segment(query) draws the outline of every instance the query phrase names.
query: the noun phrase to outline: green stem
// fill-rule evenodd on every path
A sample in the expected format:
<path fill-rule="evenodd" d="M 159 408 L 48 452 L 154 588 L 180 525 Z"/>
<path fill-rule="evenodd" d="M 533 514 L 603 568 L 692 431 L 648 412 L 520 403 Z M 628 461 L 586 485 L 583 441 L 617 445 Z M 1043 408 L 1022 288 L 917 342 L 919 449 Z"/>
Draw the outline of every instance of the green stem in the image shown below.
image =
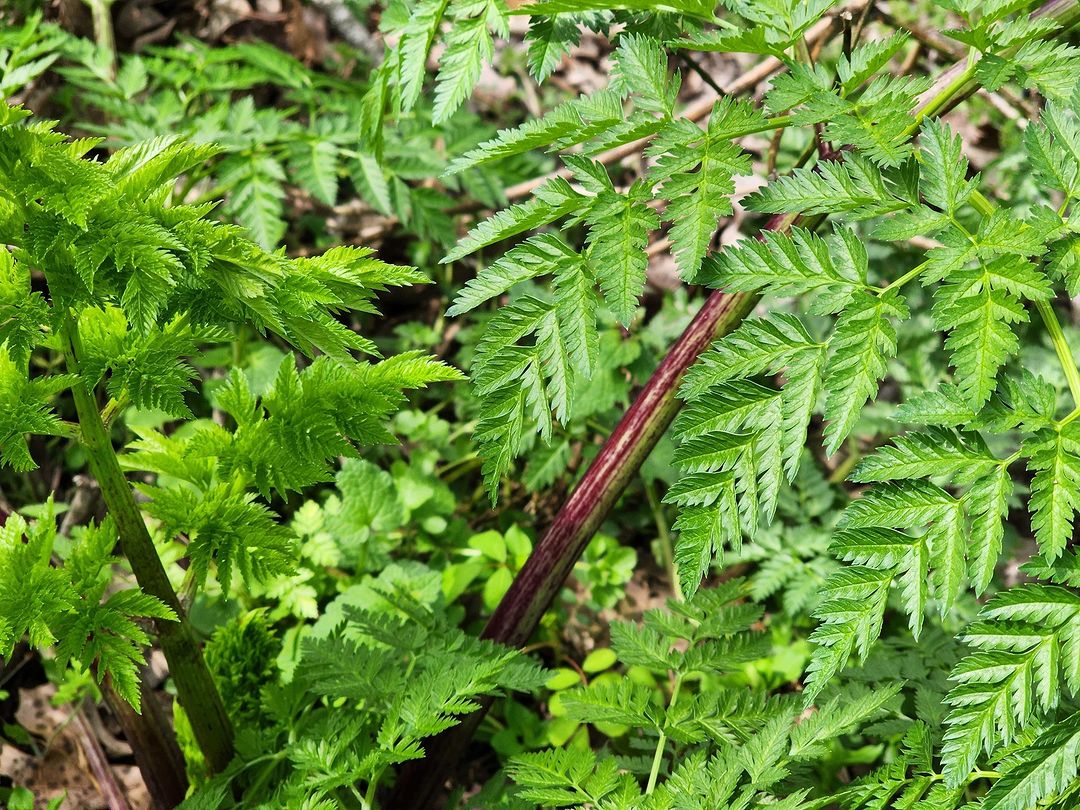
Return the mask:
<path fill-rule="evenodd" d="M 126 392 L 122 392 L 119 398 L 115 398 L 111 399 L 102 410 L 101 417 L 104 427 L 108 430 L 117 416 L 130 404 L 130 399 Z"/>
<path fill-rule="evenodd" d="M 732 140 L 749 135 L 777 129 L 783 129 L 789 126 L 793 123 L 793 116 L 789 115 L 780 115 L 765 119 L 762 124 L 745 127 L 743 131 L 737 132 L 732 135 Z"/>
<path fill-rule="evenodd" d="M 904 285 L 915 278 L 922 273 L 929 264 L 929 261 L 925 261 L 884 287 L 876 290 L 877 294 L 881 295 L 898 288 Z"/>
<path fill-rule="evenodd" d="M 91 13 L 96 45 L 108 53 L 110 58 L 110 78 L 115 78 L 117 65 L 117 53 L 114 32 L 111 15 L 111 10 L 114 0 L 84 0 L 85 5 L 89 7 Z"/>
<path fill-rule="evenodd" d="M 806 40 L 803 36 L 795 43 L 795 50 L 798 60 L 804 64 L 811 67 L 813 66 L 813 60 Z"/>
<path fill-rule="evenodd" d="M 1049 301 L 1042 299 L 1034 301 L 1035 308 L 1039 313 L 1045 325 L 1065 374 L 1074 403 L 1080 407 L 1080 376 L 1075 359 L 1067 342 L 1060 323 Z"/>
<path fill-rule="evenodd" d="M 760 123 L 753 124 L 749 124 L 741 129 L 733 130 L 725 133 L 725 137 L 729 139 L 734 140 L 751 135 L 781 129 L 785 129 L 793 124 L 793 115 L 778 115 L 761 119 Z"/>
<path fill-rule="evenodd" d="M 373 808 L 375 805 L 375 801 L 378 785 L 385 771 L 385 766 L 377 771 L 372 777 L 364 796 L 363 803 L 363 808 Z"/>
<path fill-rule="evenodd" d="M 659 735 L 645 792 L 646 795 L 651 795 L 656 787 L 660 766 L 663 760 L 663 755 L 666 745 L 666 734 L 661 728 Z M 681 689 L 683 676 L 681 672 L 676 678 L 668 708 L 669 712 L 676 705 Z"/>
<path fill-rule="evenodd" d="M 1059 429 L 1080 418 L 1080 406 L 1078 406 L 1061 420 L 1057 424 Z"/>
<path fill-rule="evenodd" d="M 969 196 L 968 201 L 981 215 L 986 217 L 990 216 L 995 212 L 996 208 L 995 204 L 980 191 L 976 189 L 971 192 Z"/>
<path fill-rule="evenodd" d="M 858 442 L 849 438 L 845 443 L 848 453 L 845 459 L 832 471 L 827 480 L 832 484 L 840 484 L 844 482 L 860 460 L 862 456 Z"/>
<path fill-rule="evenodd" d="M 973 90 L 978 61 L 976 49 L 970 48 L 965 64 L 955 68 L 956 75 L 932 97 L 924 103 L 919 105 L 914 114 L 914 120 L 905 133 L 910 136 L 915 134 L 920 127 L 923 120 L 936 114 L 953 101 L 964 96 L 968 85 L 972 85 Z"/>
<path fill-rule="evenodd" d="M 160 600 L 176 613 L 178 621 L 155 621 L 155 628 L 181 703 L 188 716 L 197 741 L 211 769 L 218 773 L 227 766 L 233 754 L 231 725 L 216 687 L 203 659 L 200 647 L 158 555 L 130 485 L 124 476 L 93 394 L 81 377 L 71 386 L 84 446 L 91 469 L 99 484 L 104 501 L 117 526 L 122 550 L 142 590 Z M 81 346 L 75 318 L 69 313 L 65 318 L 61 336 L 68 369 L 78 376 Z"/>
<path fill-rule="evenodd" d="M 1049 300 L 1040 299 L 1033 302 L 1046 328 L 1068 383 L 1074 404 L 1080 407 L 1080 370 L 1078 370 L 1075 358 L 1068 344 L 1059 320 Z M 982 216 L 987 217 L 993 215 L 996 209 L 996 205 L 978 190 L 971 192 L 969 202 Z"/>
<path fill-rule="evenodd" d="M 484 637 L 512 646 L 525 645 L 588 543 L 679 410 L 676 392 L 684 373 L 713 339 L 735 328 L 753 310 L 757 294 L 714 292 L 662 361 L 591 464 L 517 576 L 485 628 Z M 424 744 L 428 755 L 422 763 L 405 765 L 389 806 L 412 807 L 430 806 L 489 705 L 488 699 L 481 711 L 468 716 L 461 725 Z M 975 67 L 967 60 L 942 74 L 931 88 L 917 101 L 913 115 L 916 120 L 908 130 L 913 136 L 925 116 L 964 98 Z M 1053 19 L 1068 27 L 1076 21 L 1077 3 L 1052 0 L 1031 15 Z M 766 229 L 787 230 L 799 217 L 793 214 L 772 218 Z M 818 218 L 804 218 L 808 225 Z"/>
<path fill-rule="evenodd" d="M 1018 449 L 1006 458 L 999 461 L 999 465 L 1005 470 L 1018 460 L 1024 456 L 1022 450 Z"/>
<path fill-rule="evenodd" d="M 244 770 L 248 770 L 256 765 L 263 765 L 258 775 L 252 781 L 246 791 L 247 795 L 256 796 L 261 794 L 262 789 L 275 773 L 278 765 L 286 756 L 282 750 L 274 753 L 261 756 L 244 764 Z"/>

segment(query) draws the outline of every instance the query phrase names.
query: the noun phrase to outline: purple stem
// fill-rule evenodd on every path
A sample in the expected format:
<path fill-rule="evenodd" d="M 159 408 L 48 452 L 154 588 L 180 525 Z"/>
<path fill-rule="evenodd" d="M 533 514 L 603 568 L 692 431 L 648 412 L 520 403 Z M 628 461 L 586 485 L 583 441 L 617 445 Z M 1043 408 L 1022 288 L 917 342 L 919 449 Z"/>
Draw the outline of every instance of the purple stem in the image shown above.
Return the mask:
<path fill-rule="evenodd" d="M 712 293 L 633 402 L 514 580 L 485 627 L 481 636 L 514 647 L 523 645 L 534 632 L 543 614 L 547 611 L 583 551 L 676 415 L 680 404 L 676 396 L 683 375 L 713 340 L 731 330 L 749 313 L 759 297 L 754 294 L 727 294 L 719 291 Z"/>

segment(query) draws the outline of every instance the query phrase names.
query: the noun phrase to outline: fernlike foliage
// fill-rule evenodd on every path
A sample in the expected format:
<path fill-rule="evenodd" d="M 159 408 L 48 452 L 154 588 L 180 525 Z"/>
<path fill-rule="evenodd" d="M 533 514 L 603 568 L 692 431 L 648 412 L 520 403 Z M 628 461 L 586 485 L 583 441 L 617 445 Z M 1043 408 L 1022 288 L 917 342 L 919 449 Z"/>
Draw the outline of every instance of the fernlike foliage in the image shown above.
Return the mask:
<path fill-rule="evenodd" d="M 212 205 L 166 205 L 178 176 L 215 154 L 213 148 L 162 137 L 117 151 L 103 162 L 88 156 L 95 140 L 69 140 L 18 107 L 0 106 L 0 243 L 0 326 L 0 461 L 22 472 L 36 466 L 27 436 L 80 438 L 80 427 L 62 419 L 57 409 L 67 388 L 104 392 L 106 422 L 128 406 L 161 410 L 177 421 L 192 417 L 185 396 L 197 387 L 191 358 L 199 349 L 248 328 L 272 334 L 315 360 L 301 364 L 287 354 L 268 393 L 256 398 L 238 369 L 214 395 L 233 427 L 197 420 L 181 433 L 146 432 L 121 458 L 125 468 L 159 476 L 143 488 L 162 544 L 185 536 L 193 585 L 201 586 L 212 572 L 227 592 L 235 572 L 250 581 L 292 570 L 296 558 L 295 537 L 268 508 L 267 498 L 328 480 L 335 459 L 356 454 L 359 447 L 393 439 L 385 424 L 404 400 L 404 390 L 459 377 L 455 369 L 422 355 L 405 354 L 373 362 L 357 360 L 354 353 L 376 354 L 373 344 L 337 319 L 339 313 L 374 312 L 372 297 L 389 286 L 424 282 L 417 270 L 376 262 L 364 248 L 335 248 L 320 256 L 295 260 L 259 248 L 240 228 L 208 219 Z M 0 616 L 2 651 L 6 655 L 25 630 L 41 646 L 60 638 L 59 655 L 111 677 L 123 697 L 138 704 L 135 668 L 147 637 L 132 618 L 175 619 L 164 604 L 134 589 L 105 596 L 115 532 L 110 521 L 87 531 L 67 560 L 53 559 L 53 522 L 45 518 L 33 529 L 11 516 L 3 534 L 5 588 Z M 33 361 L 49 350 L 63 351 L 68 373 L 32 374 Z M 31 272 L 43 272 L 48 295 L 31 290 Z"/>
<path fill-rule="evenodd" d="M 537 148 L 560 152 L 563 168 L 528 197 L 476 225 L 444 259 L 454 263 L 495 244 L 543 228 L 480 269 L 449 310 L 455 316 L 511 293 L 493 317 L 473 360 L 472 376 L 483 406 L 477 433 L 492 497 L 534 429 L 544 438 L 573 415 L 576 390 L 596 364 L 596 317 L 604 307 L 630 327 L 641 295 L 649 233 L 664 223 L 681 276 L 729 292 L 765 292 L 765 309 L 715 344 L 682 384 L 685 408 L 676 423 L 678 479 L 665 498 L 680 508 L 675 555 L 683 592 L 691 598 L 726 546 L 737 552 L 772 520 L 782 488 L 797 475 L 820 416 L 822 450 L 830 457 L 846 446 L 893 365 L 903 333 L 917 317 L 944 340 L 946 382 L 906 397 L 895 416 L 911 429 L 863 459 L 849 476 L 859 493 L 838 519 L 830 547 L 841 564 L 823 584 L 803 702 L 813 707 L 850 664 L 866 661 L 892 608 L 899 608 L 917 640 L 929 622 L 955 623 L 961 601 L 989 592 L 1002 553 L 1006 519 L 1030 480 L 1026 509 L 1041 554 L 1036 582 L 995 594 L 961 637 L 970 651 L 953 669 L 944 728 L 911 726 L 900 758 L 841 796 L 849 806 L 884 806 L 901 790 L 911 806 L 954 807 L 976 779 L 993 780 L 983 806 L 1025 808 L 1043 800 L 1067 801 L 1074 775 L 1075 719 L 1065 711 L 1078 684 L 1076 593 L 1064 586 L 1080 485 L 1080 376 L 1052 305 L 1059 293 L 1080 291 L 1073 206 L 1080 191 L 1080 52 L 1050 37 L 1059 24 L 1009 3 L 949 3 L 967 27 L 948 34 L 969 48 L 960 78 L 928 102 L 929 79 L 884 71 L 907 40 L 902 34 L 856 45 L 830 69 L 801 52 L 803 36 L 830 3 L 734 3 L 720 26 L 701 4 L 531 3 L 530 68 L 543 79 L 585 26 L 614 37 L 610 86 L 500 134 L 450 164 L 457 174 Z M 1027 163 L 1043 189 L 1036 205 L 1014 208 L 991 201 L 970 171 L 960 136 L 934 115 L 967 81 L 995 90 L 1010 81 L 1043 96 L 1047 106 L 1023 136 Z M 751 211 L 804 216 L 802 225 L 712 252 L 718 219 L 729 213 L 735 178 L 751 169 L 737 139 L 752 133 L 798 126 L 813 128 L 818 157 L 745 200 Z M 681 75 L 667 63 L 678 51 L 746 52 L 781 57 L 787 68 L 765 93 L 763 107 L 724 97 L 700 126 L 674 110 Z M 596 759 L 556 755 L 519 760 L 513 773 L 532 801 L 635 807 L 637 783 Z M 629 686 L 569 704 L 579 718 L 652 729 L 661 756 L 673 707 L 661 716 Z M 1018 363 L 1024 341 L 1048 341 L 1061 361 L 1074 402 L 1064 403 L 1051 383 Z M 618 187 L 597 155 L 644 138 L 647 169 L 627 187 Z M 868 243 L 902 244 L 917 237 L 934 245 L 907 268 L 875 267 Z M 444 58 L 438 80 L 445 107 L 458 80 L 470 77 L 457 59 Z M 652 665 L 678 674 L 680 663 L 664 657 L 665 635 L 653 628 Z M 512 295 L 517 284 L 549 277 L 548 292 Z M 777 299 L 798 298 L 803 315 L 774 310 Z M 722 807 L 734 792 L 704 802 Z"/>
<path fill-rule="evenodd" d="M 281 50 L 259 40 L 212 46 L 191 38 L 174 47 L 152 46 L 135 53 L 115 54 L 34 15 L 0 32 L 0 95 L 11 98 L 47 71 L 64 81 L 58 99 L 67 106 L 71 124 L 81 131 L 102 134 L 108 148 L 130 146 L 168 132 L 218 149 L 201 164 L 188 167 L 175 193 L 181 199 L 197 188 L 202 199 L 222 198 L 220 216 L 244 226 L 255 243 L 273 251 L 300 219 L 289 208 L 290 188 L 323 213 L 357 196 L 376 212 L 394 218 L 401 228 L 436 244 L 415 249 L 419 257 L 453 242 L 457 232 L 447 211 L 455 204 L 450 195 L 429 183 L 443 171 L 456 143 L 473 143 L 490 135 L 492 128 L 463 113 L 432 127 L 428 99 L 420 98 L 423 119 L 398 128 L 382 127 L 367 84 L 359 75 L 343 81 L 332 74 L 340 67 L 331 63 L 329 71 L 312 69 Z M 493 203 L 492 191 L 502 180 L 476 170 L 456 184 L 480 200 Z M 277 97 L 279 106 L 268 106 L 256 100 Z M 368 133 L 358 142 L 357 131 Z"/>
<path fill-rule="evenodd" d="M 246 614 L 217 630 L 205 652 L 235 724 L 245 730 L 245 752 L 230 770 L 206 782 L 182 807 L 201 808 L 233 807 L 232 792 L 244 795 L 244 806 L 260 802 L 275 807 L 308 806 L 340 807 L 342 795 L 363 796 L 368 806 L 394 765 L 424 757 L 422 741 L 458 723 L 461 716 L 478 710 L 480 697 L 505 694 L 508 690 L 533 691 L 544 682 L 545 672 L 518 652 L 469 636 L 447 622 L 444 604 L 422 601 L 408 592 L 415 582 L 391 582 L 381 577 L 371 583 L 367 607 L 346 607 L 339 621 L 326 630 L 312 633 L 305 641 L 289 683 L 280 681 L 276 657 L 281 644 L 262 610 Z"/>
<path fill-rule="evenodd" d="M 473 378 L 482 401 L 481 422 L 476 434 L 485 455 L 485 476 L 491 493 L 523 447 L 528 430 L 535 428 L 547 440 L 553 419 L 563 423 L 571 418 L 580 387 L 591 378 L 596 362 L 597 306 L 606 306 L 625 327 L 633 322 L 644 286 L 649 233 L 666 221 L 681 274 L 688 279 L 696 277 L 720 217 L 730 212 L 735 175 L 750 173 L 750 160 L 732 139 L 768 128 L 767 119 L 748 102 L 719 100 L 705 129 L 673 112 L 681 77 L 668 72 L 666 52 L 656 38 L 626 34 L 613 55 L 612 88 L 563 104 L 542 118 L 501 134 L 450 164 L 450 172 L 462 172 L 539 147 L 562 149 L 583 146 L 583 152 L 562 155 L 569 176 L 551 178 L 528 201 L 511 206 L 475 226 L 443 261 L 455 261 L 495 243 L 562 220 L 564 229 L 583 225 L 587 232 L 583 251 L 555 232 L 534 235 L 484 268 L 462 290 L 448 314 L 461 315 L 508 291 L 521 281 L 551 276 L 551 297 L 522 297 L 496 315 L 474 359 Z M 625 190 L 617 189 L 604 165 L 589 156 L 643 137 L 653 138 L 647 151 L 654 162 L 646 176 Z M 666 205 L 662 216 L 653 209 L 658 200 Z"/>
<path fill-rule="evenodd" d="M 57 528 L 51 508 L 33 525 L 17 515 L 9 516 L 0 532 L 0 653 L 6 657 L 24 634 L 35 647 L 48 647 L 56 643 L 60 666 L 72 665 L 84 669 L 94 668 L 99 680 L 108 675 L 116 692 L 138 710 L 141 702 L 138 667 L 145 662 L 142 649 L 150 640 L 138 619 L 176 620 L 173 611 L 156 599 L 134 588 L 110 591 L 113 564 L 120 562 L 112 553 L 117 544 L 116 528 L 110 520 L 83 528 L 61 567 L 53 564 Z"/>
<path fill-rule="evenodd" d="M 1052 304 L 1058 295 L 1080 293 L 1080 231 L 1072 211 L 1080 192 L 1080 52 L 1052 39 L 1058 24 L 1015 2 L 948 2 L 966 26 L 947 34 L 968 49 L 959 78 L 927 102 L 930 79 L 886 70 L 908 41 L 902 33 L 848 47 L 832 66 L 810 55 L 803 39 L 831 2 L 733 2 L 723 15 L 699 0 L 541 0 L 516 11 L 530 15 L 527 61 L 534 78 L 547 79 L 587 28 L 612 38 L 611 84 L 464 150 L 446 165 L 446 183 L 477 190 L 495 165 L 541 149 L 558 154 L 562 169 L 517 202 L 476 224 L 443 260 L 478 265 L 448 312 L 456 317 L 498 301 L 471 355 L 484 478 L 491 497 L 537 434 L 547 442 L 589 407 L 589 387 L 624 348 L 610 324 L 633 327 L 646 281 L 650 236 L 663 228 L 683 281 L 765 296 L 762 309 L 712 346 L 683 381 L 669 502 L 679 509 L 674 557 L 683 599 L 611 627 L 612 651 L 627 674 L 560 693 L 563 716 L 620 742 L 520 753 L 509 760 L 510 802 L 567 807 L 956 807 L 975 795 L 980 808 L 1073 807 L 1080 745 L 1080 562 L 1070 547 L 1080 496 L 1080 374 Z M 376 293 L 425 278 L 345 246 L 302 260 L 274 251 L 284 230 L 286 174 L 323 206 L 333 206 L 345 179 L 375 207 L 441 239 L 451 227 L 440 192 L 411 186 L 418 173 L 386 121 L 431 115 L 426 144 L 446 134 L 515 12 L 502 0 L 421 0 L 389 6 L 380 23 L 393 46 L 360 96 L 260 47 L 166 49 L 124 60 L 112 79 L 99 52 L 31 21 L 0 36 L 0 89 L 20 88 L 64 53 L 89 106 L 121 121 L 106 132 L 125 147 L 98 159 L 98 140 L 69 140 L 15 106 L 0 105 L 0 418 L 0 461 L 20 472 L 33 469 L 35 454 L 82 435 L 64 416 L 67 392 L 87 390 L 107 426 L 130 404 L 188 422 L 181 431 L 144 430 L 119 457 L 139 483 L 159 544 L 183 537 L 191 591 L 215 578 L 225 593 L 284 580 L 297 568 L 297 536 L 271 509 L 272 500 L 329 480 L 336 460 L 392 438 L 386 426 L 408 390 L 460 375 L 419 353 L 383 358 L 339 316 L 373 312 Z M 342 600 L 297 646 L 287 678 L 276 669 L 274 633 L 263 613 L 248 613 L 220 628 L 205 653 L 240 739 L 240 757 L 189 800 L 189 807 L 268 806 L 372 806 L 395 766 L 424 756 L 423 742 L 479 709 L 483 698 L 538 688 L 544 676 L 518 654 L 472 638 L 448 621 L 444 590 L 390 569 L 362 583 L 363 608 Z M 51 513 L 33 525 L 13 516 L 0 534 L 0 653 L 26 634 L 34 646 L 56 645 L 61 664 L 92 670 L 137 705 L 145 619 L 178 619 L 163 602 L 133 589 L 110 591 L 116 528 L 109 518 L 58 544 Z M 984 193 L 958 135 L 935 114 L 970 82 L 992 89 L 1013 83 L 1047 101 L 1024 135 L 1024 155 L 1041 188 L 1034 204 L 1011 206 Z M 847 477 L 857 496 L 835 517 L 836 490 L 819 476 L 806 445 L 855 458 L 866 413 L 911 334 L 945 350 L 930 387 L 909 379 L 894 418 L 909 429 L 861 459 Z M 801 126 L 814 139 L 795 169 L 744 201 L 752 213 L 802 215 L 799 225 L 714 251 L 718 222 L 731 213 L 737 177 L 754 171 L 745 136 Z M 682 77 L 674 65 L 706 52 L 758 54 L 784 63 L 760 103 L 723 96 L 700 123 L 676 110 Z M 760 600 L 780 591 L 791 614 L 811 607 L 818 622 L 801 694 L 773 694 L 749 665 L 772 654 Z M 204 347 L 256 331 L 293 349 L 258 390 L 240 369 L 204 392 L 192 359 Z M 843 738 L 893 739 L 884 764 L 826 797 L 812 794 L 807 773 L 852 755 Z M 1022 568 L 1029 581 L 1001 591 L 994 585 L 1010 515 L 1026 515 L 1040 553 Z M 344 467 L 338 509 L 350 510 L 348 488 L 365 489 L 358 528 L 376 525 L 377 467 Z M 237 98 L 267 77 L 311 114 L 296 118 Z M 645 170 L 626 185 L 599 157 L 643 140 Z M 750 578 L 699 588 L 726 552 L 763 562 Z M 562 439 L 531 458 L 526 480 L 552 481 L 570 454 Z M 874 261 L 881 245 L 915 240 L 931 245 L 905 268 Z M 1036 374 L 1020 353 L 1040 340 L 1057 354 L 1063 374 Z M 145 135 L 181 119 L 224 148 Z M 245 229 L 211 220 L 212 204 L 186 202 L 201 183 Z M 202 392 L 224 423 L 192 419 L 192 394 Z M 204 106 L 170 107 L 170 76 Z M 507 543 L 486 538 L 473 549 L 505 564 Z M 423 97 L 427 63 L 438 54 L 431 104 Z M 878 639 L 897 613 L 909 631 Z M 521 239 L 490 262 L 479 260 L 490 247 Z"/>
<path fill-rule="evenodd" d="M 890 319 L 906 317 L 901 297 L 854 294 L 865 283 L 866 258 L 855 232 L 836 234 L 837 249 L 826 248 L 815 235 L 800 233 L 792 246 L 783 237 L 730 258 L 708 256 L 719 219 L 730 213 L 735 177 L 751 173 L 750 158 L 737 141 L 748 134 L 792 126 L 815 126 L 821 137 L 855 150 L 843 163 L 829 162 L 771 185 L 761 196 L 758 209 L 816 214 L 841 212 L 853 219 L 911 210 L 913 150 L 915 100 L 930 86 L 927 78 L 888 75 L 880 70 L 906 42 L 902 35 L 860 45 L 840 60 L 835 73 L 797 60 L 772 83 L 763 107 L 723 96 L 702 125 L 678 114 L 674 106 L 682 76 L 668 67 L 671 54 L 731 50 L 785 57 L 830 4 L 794 4 L 782 16 L 741 3 L 735 11 L 745 17 L 745 28 L 726 21 L 721 29 L 710 29 L 711 11 L 690 3 L 643 16 L 634 5 L 574 19 L 609 33 L 629 24 L 616 38 L 609 88 L 562 104 L 543 117 L 502 133 L 450 163 L 449 174 L 457 175 L 536 148 L 562 152 L 563 173 L 546 181 L 524 202 L 514 204 L 475 226 L 443 260 L 454 263 L 491 245 L 557 222 L 562 231 L 534 235 L 479 270 L 448 312 L 457 316 L 507 292 L 521 281 L 551 277 L 551 295 L 524 297 L 498 312 L 474 362 L 473 375 L 482 404 L 479 438 L 490 492 L 510 469 L 533 429 L 547 440 L 554 423 L 572 419 L 577 392 L 595 368 L 597 306 L 607 307 L 626 327 L 633 322 L 644 284 L 649 234 L 664 224 L 682 278 L 714 283 L 720 261 L 729 290 L 754 290 L 767 283 L 784 294 L 822 293 L 818 312 L 828 315 L 846 309 L 835 345 L 870 343 L 874 352 L 831 363 L 827 377 L 852 381 L 828 406 L 829 450 L 839 445 L 882 374 L 893 338 Z M 1018 77 L 1062 97 L 1072 89 L 1061 65 L 1073 57 L 1070 49 L 1038 40 L 1048 29 L 1044 22 L 1017 27 L 1004 6 L 995 14 L 984 14 L 967 38 Z M 648 170 L 627 188 L 617 188 L 596 155 L 644 138 Z M 784 450 L 790 475 L 801 409 L 808 417 L 816 392 L 809 369 L 799 403 L 793 390 L 783 406 L 787 424 Z M 544 3 L 530 6 L 537 36 L 548 36 L 569 8 Z M 989 370 L 1009 340 L 1002 335 L 996 348 L 963 343 L 968 355 L 980 354 L 984 378 L 963 383 L 986 390 Z M 797 361 L 813 365 L 825 361 L 820 351 L 800 353 Z M 587 233 L 581 250 L 566 232 L 579 226 Z M 911 235 L 934 231 L 933 223 L 907 224 Z M 766 261 L 770 276 L 758 276 L 758 261 Z M 573 42 L 570 38 L 552 46 L 558 54 Z M 996 220 L 998 238 L 1008 227 L 1008 220 Z M 543 79 L 542 61 L 532 63 L 534 74 Z M 974 315 L 953 314 L 972 324 Z"/>
<path fill-rule="evenodd" d="M 992 65 L 1036 88 L 1049 100 L 1041 120 L 1024 135 L 1029 165 L 1048 193 L 1043 204 L 1024 214 L 990 203 L 969 171 L 960 138 L 939 120 L 918 121 L 909 114 L 917 82 L 875 78 L 860 96 L 890 107 L 887 127 L 861 127 L 825 113 L 868 77 L 858 65 L 872 65 L 888 44 L 865 45 L 840 64 L 836 85 L 810 70 L 796 69 L 774 83 L 765 104 L 803 124 L 825 124 L 825 135 L 855 147 L 812 169 L 798 169 L 748 200 L 754 211 L 830 214 L 840 222 L 825 237 L 799 227 L 729 248 L 707 260 L 701 274 L 712 285 L 735 292 L 763 288 L 768 296 L 800 296 L 807 314 L 828 317 L 822 332 L 792 314 L 776 313 L 748 320 L 709 351 L 683 384 L 687 407 L 676 426 L 683 476 L 667 496 L 681 507 L 677 556 L 684 590 L 691 594 L 725 544 L 737 546 L 771 518 L 781 480 L 796 471 L 809 422 L 820 406 L 824 451 L 831 455 L 843 446 L 896 356 L 899 327 L 912 316 L 908 286 L 919 280 L 928 294 L 932 326 L 943 334 L 951 379 L 905 400 L 896 417 L 914 428 L 859 462 L 849 479 L 866 487 L 841 515 L 832 542 L 832 552 L 847 564 L 825 581 L 804 699 L 812 703 L 850 662 L 866 659 L 894 602 L 905 614 L 917 639 L 932 608 L 945 621 L 968 588 L 981 595 L 991 585 L 1018 476 L 1031 476 L 1027 508 L 1048 581 L 1071 538 L 1080 466 L 1074 416 L 1049 383 L 1017 365 L 1021 325 L 1041 320 L 1070 382 L 1077 381 L 1076 366 L 1050 303 L 1059 290 L 1074 291 L 1077 281 L 1070 212 L 1076 195 L 1078 128 L 1074 78 L 1061 68 L 1078 63 L 1073 49 L 1027 38 L 1046 24 L 1007 19 L 990 9 L 960 38 L 985 52 L 974 74 L 983 79 Z M 1059 763 L 1069 757 L 1071 719 L 1017 755 L 1009 747 L 1037 728 L 1077 686 L 1075 593 L 1054 584 L 1030 584 L 995 595 L 961 637 L 973 650 L 955 666 L 942 745 L 943 785 L 927 794 L 943 804 L 989 760 L 1009 772 L 987 794 L 986 807 L 1027 807 L 1068 787 L 1076 771 Z M 938 242 L 908 271 L 871 267 L 865 241 L 897 242 L 918 236 Z M 783 377 L 779 386 L 762 381 L 762 375 Z"/>
<path fill-rule="evenodd" d="M 544 807 L 670 808 L 677 807 L 803 807 L 808 791 L 791 789 L 788 779 L 802 764 L 820 757 L 835 737 L 854 732 L 878 715 L 896 713 L 899 684 L 874 691 L 855 685 L 831 695 L 812 716 L 800 719 L 801 705 L 793 698 L 721 685 L 723 675 L 767 654 L 769 645 L 765 635 L 750 628 L 761 618 L 762 607 L 742 600 L 749 595 L 749 583 L 735 578 L 684 603 L 671 601 L 666 609 L 647 610 L 641 625 L 619 621 L 611 627 L 612 647 L 620 662 L 635 668 L 637 678 L 602 682 L 560 693 L 567 717 L 605 729 L 629 729 L 631 744 L 643 755 L 619 760 L 609 754 L 558 749 L 514 757 L 507 768 L 523 799 Z M 643 681 L 645 671 L 672 682 L 664 701 L 656 701 L 656 690 Z"/>

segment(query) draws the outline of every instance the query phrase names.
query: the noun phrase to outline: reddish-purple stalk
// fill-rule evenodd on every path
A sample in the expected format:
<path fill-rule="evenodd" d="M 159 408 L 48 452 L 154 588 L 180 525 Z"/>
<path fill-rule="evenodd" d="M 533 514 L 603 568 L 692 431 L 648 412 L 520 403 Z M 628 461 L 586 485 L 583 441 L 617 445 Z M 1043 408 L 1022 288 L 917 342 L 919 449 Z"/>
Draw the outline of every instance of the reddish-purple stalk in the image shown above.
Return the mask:
<path fill-rule="evenodd" d="M 677 394 L 683 375 L 713 340 L 731 330 L 750 312 L 759 297 L 755 294 L 713 292 L 673 346 L 602 447 L 586 473 L 559 512 L 491 616 L 481 636 L 517 648 L 530 638 L 585 548 L 680 409 Z M 775 218 L 766 229 L 781 229 L 788 218 Z"/>

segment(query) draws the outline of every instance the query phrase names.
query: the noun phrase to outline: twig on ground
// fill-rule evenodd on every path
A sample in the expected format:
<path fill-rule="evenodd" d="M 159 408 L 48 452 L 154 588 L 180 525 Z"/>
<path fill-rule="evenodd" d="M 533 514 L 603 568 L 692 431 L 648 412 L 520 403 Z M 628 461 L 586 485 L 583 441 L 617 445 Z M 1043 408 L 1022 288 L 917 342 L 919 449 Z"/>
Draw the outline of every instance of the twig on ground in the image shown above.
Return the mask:
<path fill-rule="evenodd" d="M 680 60 L 685 64 L 702 79 L 702 81 L 712 89 L 719 95 L 723 95 L 725 91 L 701 65 L 685 51 L 678 54 Z"/>
<path fill-rule="evenodd" d="M 74 714 L 71 726 L 86 757 L 87 763 L 99 790 L 109 810 L 130 810 L 130 806 L 110 767 L 107 757 L 86 715 L 86 711 L 96 711 L 96 707 L 80 707 Z"/>
<path fill-rule="evenodd" d="M 64 514 L 59 530 L 60 534 L 68 537 L 73 527 L 85 524 L 96 510 L 100 496 L 100 488 L 97 483 L 92 477 L 85 475 L 75 475 L 73 481 L 75 489 L 72 495 L 68 509 Z"/>
<path fill-rule="evenodd" d="M 382 61 L 384 48 L 342 0 L 311 0 L 312 4 L 323 12 L 331 25 L 349 45 L 365 53 L 372 61 L 376 65 Z"/>
<path fill-rule="evenodd" d="M 908 32 L 918 45 L 927 50 L 939 53 L 950 61 L 958 61 L 963 58 L 963 50 L 951 41 L 935 32 L 913 24 L 905 23 L 894 16 L 888 8 L 879 8 L 878 13 L 883 21 L 892 26 Z M 1037 111 L 1028 101 L 1020 97 L 1008 87 L 1002 87 L 992 92 L 981 89 L 977 92 L 985 97 L 1000 111 L 1014 119 L 1021 118 L 1030 120 L 1036 117 Z"/>

